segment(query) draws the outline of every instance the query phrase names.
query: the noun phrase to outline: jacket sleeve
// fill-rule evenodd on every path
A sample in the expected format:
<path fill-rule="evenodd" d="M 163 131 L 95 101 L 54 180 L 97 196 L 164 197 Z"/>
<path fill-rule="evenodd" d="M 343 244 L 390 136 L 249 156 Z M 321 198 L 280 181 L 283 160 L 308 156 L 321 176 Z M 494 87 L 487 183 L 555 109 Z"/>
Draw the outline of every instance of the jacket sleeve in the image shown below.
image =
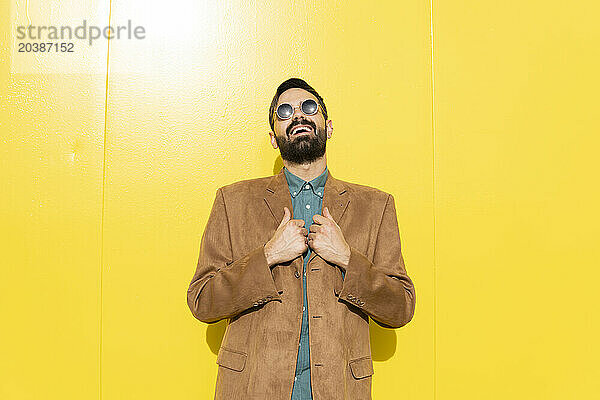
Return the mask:
<path fill-rule="evenodd" d="M 199 255 L 196 270 L 187 291 L 187 303 L 194 317 L 205 323 L 212 323 L 226 318 L 230 318 L 252 307 L 258 307 L 271 300 L 281 299 L 279 294 L 264 252 L 264 244 L 257 247 L 244 256 L 235 260 L 232 259 L 232 248 L 230 236 L 230 228 L 222 188 L 219 188 L 201 239 Z"/>
<path fill-rule="evenodd" d="M 351 246 L 351 253 L 344 277 L 342 289 L 339 294 L 340 299 L 360 308 L 374 319 L 379 325 L 390 328 L 398 328 L 407 324 L 412 318 L 414 314 L 416 297 L 413 283 L 407 274 L 401 252 L 400 237 L 394 199 L 389 193 L 376 239 L 376 245 L 372 262 L 363 254 Z"/>

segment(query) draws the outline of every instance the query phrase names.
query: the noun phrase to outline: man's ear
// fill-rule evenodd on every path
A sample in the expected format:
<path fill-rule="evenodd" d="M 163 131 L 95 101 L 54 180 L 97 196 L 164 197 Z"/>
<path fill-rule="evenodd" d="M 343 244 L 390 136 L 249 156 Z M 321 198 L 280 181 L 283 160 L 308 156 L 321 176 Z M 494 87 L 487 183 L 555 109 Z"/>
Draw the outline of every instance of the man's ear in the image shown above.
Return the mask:
<path fill-rule="evenodd" d="M 326 121 L 326 130 L 327 138 L 330 139 L 332 135 L 333 131 L 333 127 L 332 120 L 330 119 Z"/>
<path fill-rule="evenodd" d="M 275 135 L 273 131 L 269 131 L 270 141 L 274 149 L 277 149 L 278 147 L 276 140 Z"/>

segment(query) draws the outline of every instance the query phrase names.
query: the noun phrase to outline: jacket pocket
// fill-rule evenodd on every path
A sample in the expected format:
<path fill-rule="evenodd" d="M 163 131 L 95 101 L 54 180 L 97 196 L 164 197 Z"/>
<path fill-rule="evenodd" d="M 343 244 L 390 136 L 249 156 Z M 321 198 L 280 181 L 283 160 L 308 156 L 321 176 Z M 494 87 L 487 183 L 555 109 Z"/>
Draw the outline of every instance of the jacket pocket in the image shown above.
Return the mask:
<path fill-rule="evenodd" d="M 370 356 L 366 356 L 368 357 L 363 357 L 355 359 L 349 361 L 349 365 L 353 376 L 357 379 L 366 378 L 364 377 L 372 376 L 374 373 L 372 360 Z"/>
<path fill-rule="evenodd" d="M 241 371 L 244 369 L 247 357 L 246 353 L 225 348 L 226 347 L 221 347 L 217 358 L 216 363 L 221 366 L 231 369 L 235 371 Z"/>

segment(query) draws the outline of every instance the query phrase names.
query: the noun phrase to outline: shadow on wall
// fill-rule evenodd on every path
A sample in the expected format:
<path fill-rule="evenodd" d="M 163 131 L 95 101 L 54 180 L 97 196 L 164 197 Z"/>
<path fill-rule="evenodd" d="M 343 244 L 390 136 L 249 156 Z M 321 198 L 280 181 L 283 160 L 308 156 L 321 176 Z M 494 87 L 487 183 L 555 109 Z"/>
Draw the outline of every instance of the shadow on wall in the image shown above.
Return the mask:
<path fill-rule="evenodd" d="M 209 347 L 213 354 L 217 355 L 223 339 L 227 325 L 228 321 L 227 319 L 215 323 L 209 324 L 206 331 L 206 341 Z"/>
<path fill-rule="evenodd" d="M 282 168 L 284 167 L 282 159 L 280 155 L 276 158 L 276 159 L 274 163 L 273 172 L 274 175 L 278 174 L 281 169 Z"/>

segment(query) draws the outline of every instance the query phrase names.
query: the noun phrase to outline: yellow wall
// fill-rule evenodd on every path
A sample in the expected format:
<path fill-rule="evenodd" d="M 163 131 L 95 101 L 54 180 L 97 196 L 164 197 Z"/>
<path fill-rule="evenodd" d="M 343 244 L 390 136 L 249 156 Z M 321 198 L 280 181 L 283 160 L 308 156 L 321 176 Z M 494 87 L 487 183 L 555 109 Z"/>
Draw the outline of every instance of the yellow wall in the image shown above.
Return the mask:
<path fill-rule="evenodd" d="M 600 393 L 598 293 L 599 192 L 597 188 L 599 29 L 595 20 L 600 8 L 595 2 L 450 2 L 426 1 L 248 2 L 146 1 L 42 2 L 0 2 L 2 46 L 0 50 L 0 219 L 1 223 L 0 336 L 0 399 L 212 399 L 216 373 L 215 358 L 226 326 L 201 324 L 188 312 L 185 295 L 197 258 L 199 242 L 217 188 L 233 181 L 272 174 L 281 167 L 281 160 L 268 143 L 267 109 L 276 86 L 291 75 L 305 78 L 324 95 L 335 131 L 328 147 L 328 166 L 338 178 L 377 187 L 395 195 L 407 270 L 417 286 L 417 309 L 412 323 L 395 331 L 371 325 L 374 370 L 373 399 L 589 399 Z M 83 18 L 99 26 L 132 24 L 145 26 L 145 40 L 80 43 L 76 54 L 44 57 L 15 53 L 14 24 L 79 24 Z"/>
<path fill-rule="evenodd" d="M 600 397 L 600 330 L 598 285 L 600 204 L 598 184 L 599 117 L 597 96 L 600 91 L 600 69 L 598 3 L 590 1 L 564 3 L 556 1 L 433 2 L 434 50 L 435 192 L 436 344 L 437 398 L 502 399 L 591 399 Z"/>

